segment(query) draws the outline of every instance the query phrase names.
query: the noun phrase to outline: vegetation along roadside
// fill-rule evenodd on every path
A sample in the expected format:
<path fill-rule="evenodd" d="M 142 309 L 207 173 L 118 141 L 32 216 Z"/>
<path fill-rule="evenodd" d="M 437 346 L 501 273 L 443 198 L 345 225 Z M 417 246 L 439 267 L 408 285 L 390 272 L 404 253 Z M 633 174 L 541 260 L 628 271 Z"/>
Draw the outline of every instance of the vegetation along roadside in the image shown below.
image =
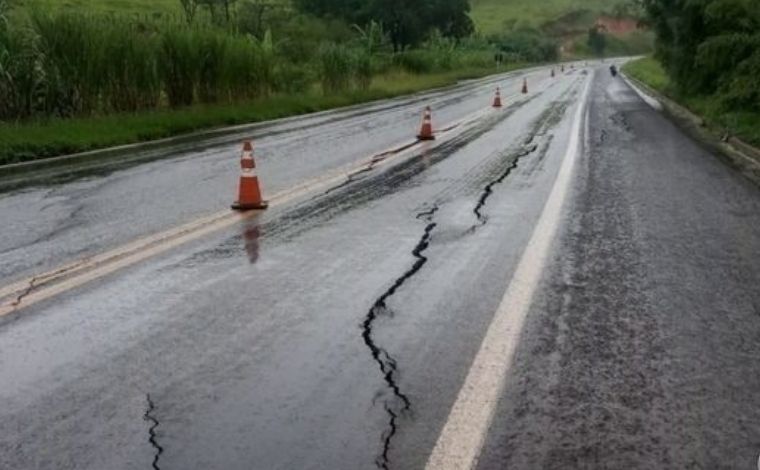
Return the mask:
<path fill-rule="evenodd" d="M 169 0 L 122 2 L 103 0 L 73 0 L 64 3 L 47 0 L 0 0 L 0 165 L 171 136 L 195 130 L 277 118 L 401 95 L 537 63 L 553 61 L 563 56 L 603 54 L 604 50 L 590 50 L 585 45 L 585 32 L 598 14 L 584 9 L 568 29 L 563 12 L 538 25 L 508 21 L 484 34 L 471 18 L 469 0 L 419 0 L 388 9 L 385 1 L 361 2 L 364 8 L 355 8 L 357 2 L 322 0 Z M 609 35 L 610 48 L 621 43 L 638 50 L 648 45 Z M 124 4 L 144 6 L 119 11 Z M 504 0 L 505 8 L 516 0 Z"/>
<path fill-rule="evenodd" d="M 755 146 L 760 146 L 760 77 L 760 8 L 755 1 L 735 0 L 715 0 L 711 2 L 700 2 L 644 0 L 648 23 L 657 35 L 655 56 L 629 63 L 624 70 L 630 75 L 703 117 L 708 124 L 725 130 L 727 134 L 737 136 L 744 141 Z"/>

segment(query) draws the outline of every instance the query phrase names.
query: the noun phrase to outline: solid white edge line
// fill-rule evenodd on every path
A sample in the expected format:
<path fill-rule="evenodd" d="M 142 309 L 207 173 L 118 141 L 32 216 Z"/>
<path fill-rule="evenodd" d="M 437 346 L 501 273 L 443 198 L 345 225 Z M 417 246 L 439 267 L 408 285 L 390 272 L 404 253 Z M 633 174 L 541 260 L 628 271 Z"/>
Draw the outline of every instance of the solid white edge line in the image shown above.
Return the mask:
<path fill-rule="evenodd" d="M 657 111 L 662 111 L 663 107 L 659 100 L 651 96 L 637 86 L 630 78 L 626 76 L 621 74 L 624 81 L 644 102 Z"/>
<path fill-rule="evenodd" d="M 476 467 L 513 359 L 523 325 L 539 282 L 561 219 L 563 207 L 568 194 L 575 164 L 579 153 L 582 128 L 592 76 L 587 82 L 575 115 L 568 148 L 554 185 L 515 272 L 483 340 L 462 387 L 426 465 L 426 470 L 459 470 L 472 469 Z"/>

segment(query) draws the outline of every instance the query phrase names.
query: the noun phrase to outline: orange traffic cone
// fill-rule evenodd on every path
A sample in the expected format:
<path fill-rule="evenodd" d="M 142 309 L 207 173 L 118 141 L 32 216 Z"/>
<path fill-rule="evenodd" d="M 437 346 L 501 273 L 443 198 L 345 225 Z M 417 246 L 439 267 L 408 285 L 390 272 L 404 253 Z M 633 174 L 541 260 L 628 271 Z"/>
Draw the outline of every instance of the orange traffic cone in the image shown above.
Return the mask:
<path fill-rule="evenodd" d="M 526 77 L 523 82 L 522 91 L 523 94 L 527 94 L 528 92 L 528 88 L 527 81 Z"/>
<path fill-rule="evenodd" d="M 420 132 L 418 136 L 417 136 L 419 140 L 428 141 L 436 139 L 433 133 L 432 125 L 431 108 L 427 107 L 424 112 L 423 120 Z"/>
<path fill-rule="evenodd" d="M 501 108 L 502 106 L 501 96 L 500 91 L 500 87 L 497 87 L 495 96 L 492 107 L 497 108 Z"/>
<path fill-rule="evenodd" d="M 231 206 L 235 210 L 244 211 L 266 209 L 268 206 L 268 202 L 262 200 L 261 191 L 259 185 L 258 178 L 255 171 L 256 166 L 253 155 L 253 147 L 250 141 L 245 141 L 241 157 L 241 172 L 239 188 L 239 199 Z"/>

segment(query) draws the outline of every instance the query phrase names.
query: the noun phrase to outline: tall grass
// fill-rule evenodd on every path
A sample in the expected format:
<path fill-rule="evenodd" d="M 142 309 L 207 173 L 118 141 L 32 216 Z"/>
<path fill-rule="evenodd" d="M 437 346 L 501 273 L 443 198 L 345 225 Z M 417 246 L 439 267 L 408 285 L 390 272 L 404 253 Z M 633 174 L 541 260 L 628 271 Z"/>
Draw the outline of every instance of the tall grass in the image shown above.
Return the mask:
<path fill-rule="evenodd" d="M 158 49 L 158 39 L 156 34 L 143 30 L 125 22 L 113 21 L 104 33 L 102 84 L 101 90 L 104 101 L 103 106 L 111 112 L 134 111 L 154 108 L 159 104 L 162 90 L 162 83 L 160 74 L 158 57 L 152 52 Z M 124 41 L 124 37 L 130 37 L 130 41 Z"/>
<path fill-rule="evenodd" d="M 218 103 L 269 95 L 276 87 L 277 54 L 270 33 L 261 40 L 209 25 L 189 26 L 178 20 L 139 20 L 128 18 L 31 11 L 26 23 L 10 25 L 5 19 L 6 0 L 0 0 L 0 107 L 0 119 L 7 120 L 25 119 L 34 115 L 68 117 L 157 108 L 163 105 L 177 108 L 198 103 Z"/>
<path fill-rule="evenodd" d="M 165 90 L 170 106 L 175 107 L 191 105 L 195 96 L 195 86 L 199 79 L 200 74 L 198 68 L 198 51 L 203 46 L 194 47 L 197 39 L 192 28 L 173 25 L 161 34 L 161 52 L 160 56 L 161 72 Z"/>
<path fill-rule="evenodd" d="M 375 76 L 396 70 L 417 74 L 445 72 L 457 69 L 488 66 L 494 54 L 487 44 L 462 46 L 435 34 L 422 49 L 392 54 L 387 43 L 387 36 L 379 24 L 371 24 L 364 30 L 358 27 L 353 40 L 335 42 L 290 36 L 276 41 L 269 30 L 258 37 L 200 21 L 191 25 L 179 18 L 124 17 L 37 10 L 30 10 L 23 21 L 6 22 L 7 0 L 0 0 L 0 121 L 17 121 L 35 117 L 58 118 L 97 116 L 112 113 L 183 107 L 199 104 L 225 104 L 266 97 L 276 93 L 307 92 L 318 82 L 326 96 L 370 90 Z M 283 52 L 300 48 L 298 41 L 309 42 L 316 52 L 304 57 L 296 57 Z"/>
<path fill-rule="evenodd" d="M 325 94 L 337 93 L 345 91 L 349 89 L 351 85 L 351 80 L 354 67 L 351 53 L 346 46 L 331 43 L 327 43 L 322 46 L 319 52 L 320 64 L 320 76 L 323 90 Z"/>

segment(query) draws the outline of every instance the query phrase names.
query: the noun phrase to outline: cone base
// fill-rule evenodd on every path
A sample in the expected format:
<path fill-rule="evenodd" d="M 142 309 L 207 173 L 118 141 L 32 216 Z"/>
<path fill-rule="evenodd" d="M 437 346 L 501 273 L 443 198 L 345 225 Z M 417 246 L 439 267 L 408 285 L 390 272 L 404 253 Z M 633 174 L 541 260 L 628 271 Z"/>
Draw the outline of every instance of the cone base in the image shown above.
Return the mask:
<path fill-rule="evenodd" d="M 435 140 L 435 136 L 431 135 L 418 135 L 417 138 L 421 141 L 431 141 Z"/>
<path fill-rule="evenodd" d="M 501 108 L 502 106 L 502 104 L 500 103 L 496 103 L 491 106 L 494 108 Z"/>
<path fill-rule="evenodd" d="M 267 209 L 269 205 L 268 201 L 263 201 L 259 203 L 250 203 L 246 204 L 238 202 L 236 202 L 230 207 L 234 210 L 239 211 L 264 210 Z"/>

